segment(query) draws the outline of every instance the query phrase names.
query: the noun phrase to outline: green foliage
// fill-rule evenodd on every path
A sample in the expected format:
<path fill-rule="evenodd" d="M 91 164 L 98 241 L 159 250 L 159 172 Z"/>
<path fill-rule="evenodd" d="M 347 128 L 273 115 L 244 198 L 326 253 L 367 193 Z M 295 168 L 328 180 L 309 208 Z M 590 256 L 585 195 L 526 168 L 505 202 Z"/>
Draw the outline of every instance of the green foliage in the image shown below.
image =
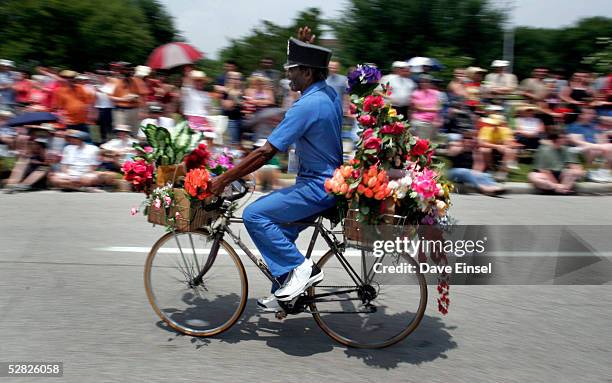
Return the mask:
<path fill-rule="evenodd" d="M 612 18 L 600 17 L 592 17 L 580 20 L 576 25 L 561 29 L 549 29 L 520 27 L 515 29 L 515 73 L 521 77 L 527 77 L 535 66 L 544 66 L 555 69 L 563 69 L 568 75 L 578 70 L 595 70 L 601 73 L 610 69 L 605 66 L 605 51 L 611 49 L 606 46 L 606 39 L 612 37 Z M 594 58 L 599 54 L 603 56 L 598 59 Z"/>
<path fill-rule="evenodd" d="M 251 34 L 242 38 L 232 40 L 231 45 L 220 52 L 220 62 L 230 59 L 235 60 L 238 64 L 239 70 L 246 74 L 250 73 L 256 69 L 260 60 L 265 57 L 272 58 L 277 68 L 275 69 L 281 69 L 283 64 L 286 60 L 287 41 L 289 37 L 296 36 L 297 30 L 300 26 L 307 25 L 312 29 L 314 34 L 320 36 L 320 31 L 321 21 L 320 17 L 321 13 L 319 9 L 315 8 L 310 8 L 299 13 L 297 17 L 289 27 L 283 27 L 268 21 L 263 21 L 261 25 L 253 29 Z"/>
<path fill-rule="evenodd" d="M 486 62 L 499 57 L 502 50 L 502 24 L 507 16 L 504 11 L 493 8 L 488 0 L 351 0 L 341 19 L 331 23 L 342 47 L 339 53 L 345 63 L 350 65 L 359 62 L 374 62 L 382 69 L 388 68 L 392 61 L 418 56 L 424 56 L 436 48 L 447 52 L 444 58 L 450 61 L 451 54 L 466 58 L 460 62 L 467 62 L 471 57 L 476 62 Z"/>
<path fill-rule="evenodd" d="M 100 64 L 118 60 L 123 60 L 138 63 L 144 62 L 153 48 L 161 42 L 166 42 L 174 38 L 175 33 L 170 19 L 157 2 L 150 0 L 98 0 L 76 1 L 48 0 L 5 0 L 0 3 L 0 41 L 0 57 L 12 59 L 19 63 L 42 64 L 46 66 L 68 67 L 79 70 L 88 69 Z"/>
<path fill-rule="evenodd" d="M 142 127 L 148 143 L 154 150 L 148 155 L 140 145 L 134 144 L 134 148 L 138 150 L 147 161 L 154 161 L 158 165 L 167 165 L 178 164 L 182 162 L 185 156 L 194 146 L 192 137 L 195 133 L 189 128 L 187 121 L 182 121 L 171 133 L 165 128 L 151 124 Z"/>

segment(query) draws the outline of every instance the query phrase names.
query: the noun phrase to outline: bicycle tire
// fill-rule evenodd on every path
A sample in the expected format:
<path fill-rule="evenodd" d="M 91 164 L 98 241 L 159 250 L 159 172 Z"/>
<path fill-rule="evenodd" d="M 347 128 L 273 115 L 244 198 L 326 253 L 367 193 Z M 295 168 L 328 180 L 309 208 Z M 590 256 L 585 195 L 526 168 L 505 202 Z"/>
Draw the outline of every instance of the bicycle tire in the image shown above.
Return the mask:
<path fill-rule="evenodd" d="M 235 250 L 224 240 L 220 238 L 220 245 L 219 249 L 224 248 L 238 271 L 241 287 L 239 304 L 228 320 L 213 329 L 201 331 L 181 325 L 166 314 L 163 308 L 160 308 L 156 301 L 156 297 L 151 282 L 151 274 L 153 267 L 153 263 L 161 246 L 174 236 L 174 232 L 169 232 L 160 238 L 153 246 L 149 253 L 145 263 L 144 278 L 145 289 L 150 304 L 157 315 L 161 320 L 173 329 L 183 334 L 198 337 L 211 337 L 222 333 L 230 329 L 238 320 L 241 316 L 246 306 L 248 295 L 248 280 L 244 266 Z M 208 234 L 202 230 L 197 230 L 191 233 L 207 236 Z M 207 273 L 216 267 L 213 263 Z M 209 252 L 208 257 L 211 257 Z"/>
<path fill-rule="evenodd" d="M 317 311 L 317 307 L 315 302 L 308 304 L 314 319 L 323 332 L 337 342 L 341 344 L 349 347 L 367 349 L 379 349 L 391 346 L 401 341 L 411 334 L 419 325 L 424 316 L 427 303 L 427 283 L 423 275 L 418 273 L 419 288 L 420 294 L 420 299 L 419 306 L 412 321 L 407 324 L 406 328 L 392 337 L 381 342 L 367 343 L 362 343 L 349 338 L 338 333 L 331 328 Z M 324 265 L 335 256 L 335 252 L 330 249 L 317 263 L 318 268 L 325 272 Z M 308 291 L 308 297 L 313 298 L 316 292 L 317 286 L 311 286 Z M 417 264 L 411 257 L 408 257 L 412 263 Z M 337 314 L 340 315 L 351 315 L 349 314 Z M 325 284 L 325 279 L 322 283 Z"/>

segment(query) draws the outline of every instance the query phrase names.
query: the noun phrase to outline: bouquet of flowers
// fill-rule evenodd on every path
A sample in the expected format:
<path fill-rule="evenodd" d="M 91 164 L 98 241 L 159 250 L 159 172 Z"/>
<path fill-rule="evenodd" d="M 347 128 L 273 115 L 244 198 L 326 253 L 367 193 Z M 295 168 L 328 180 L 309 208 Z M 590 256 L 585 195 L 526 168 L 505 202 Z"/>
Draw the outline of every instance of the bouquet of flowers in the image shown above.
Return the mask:
<path fill-rule="evenodd" d="M 334 171 L 333 177 L 325 181 L 325 191 L 336 196 L 339 207 L 348 213 L 345 225 L 345 237 L 350 240 L 363 240 L 358 236 L 351 238 L 356 233 L 348 229 L 348 220 L 359 225 L 406 224 L 413 226 L 426 225 L 449 225 L 448 209 L 451 205 L 450 196 L 453 185 L 442 177 L 441 169 L 442 165 L 436 161 L 435 148 L 428 140 L 412 136 L 409 132 L 407 123 L 385 99 L 390 93 L 390 89 L 384 84 L 378 84 L 381 75 L 377 68 L 367 65 L 359 65 L 356 70 L 348 74 L 349 85 L 348 90 L 351 94 L 351 111 L 355 116 L 360 127 L 358 140 L 354 157 Z M 440 294 L 438 302 L 440 312 L 447 314 L 449 302 L 447 276 L 440 276 L 438 289 Z M 394 221 L 398 217 L 402 217 L 400 222 Z M 437 258 L 436 263 L 446 260 Z"/>
<path fill-rule="evenodd" d="M 123 166 L 124 178 L 131 183 L 137 191 L 144 192 L 147 197 L 141 205 L 150 222 L 166 226 L 170 230 L 190 231 L 210 223 L 217 213 L 204 211 L 204 206 L 209 203 L 212 195 L 208 189 L 209 183 L 212 177 L 219 175 L 233 167 L 233 159 L 226 148 L 215 156 L 211 154 L 205 143 L 192 142 L 193 133 L 187 124 L 183 124 L 172 134 L 165 129 L 151 125 L 144 127 L 149 146 L 133 145 L 139 154 L 132 160 L 125 162 Z M 132 215 L 137 214 L 141 209 L 134 207 L 130 210 Z M 158 188 L 153 188 L 154 181 L 157 181 Z"/>

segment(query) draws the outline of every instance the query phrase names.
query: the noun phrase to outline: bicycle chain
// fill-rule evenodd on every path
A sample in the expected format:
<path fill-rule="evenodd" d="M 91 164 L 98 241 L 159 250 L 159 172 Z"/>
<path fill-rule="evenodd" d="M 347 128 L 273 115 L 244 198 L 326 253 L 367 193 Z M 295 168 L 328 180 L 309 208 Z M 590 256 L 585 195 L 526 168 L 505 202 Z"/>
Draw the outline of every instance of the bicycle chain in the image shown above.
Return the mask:
<path fill-rule="evenodd" d="M 356 286 L 338 286 L 340 285 L 335 286 L 317 285 L 316 285 L 312 287 L 319 288 L 343 288 L 341 289 L 348 288 L 359 288 Z"/>

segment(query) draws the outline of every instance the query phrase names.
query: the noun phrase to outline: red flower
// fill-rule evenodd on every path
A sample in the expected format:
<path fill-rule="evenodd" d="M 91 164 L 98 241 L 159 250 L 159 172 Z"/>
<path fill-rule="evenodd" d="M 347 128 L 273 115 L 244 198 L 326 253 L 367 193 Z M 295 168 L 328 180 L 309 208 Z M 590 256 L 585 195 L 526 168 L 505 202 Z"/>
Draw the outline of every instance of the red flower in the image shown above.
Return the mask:
<path fill-rule="evenodd" d="M 357 107 L 351 102 L 349 106 L 349 110 L 351 115 L 352 115 L 356 114 L 357 110 Z"/>
<path fill-rule="evenodd" d="M 386 134 L 402 134 L 405 128 L 404 126 L 405 125 L 400 122 L 395 122 L 390 125 L 384 125 L 382 129 L 381 128 L 381 133 Z"/>
<path fill-rule="evenodd" d="M 363 126 L 372 126 L 376 124 L 376 118 L 373 116 L 368 114 L 364 114 L 358 118 L 358 122 Z"/>
<path fill-rule="evenodd" d="M 136 161 L 127 161 L 123 163 L 122 170 L 124 174 L 124 179 L 132 183 L 137 191 L 143 191 L 146 187 L 151 185 L 153 180 L 154 165 L 146 162 L 144 159 L 140 159 Z"/>
<path fill-rule="evenodd" d="M 190 196 L 195 197 L 200 200 L 202 200 L 211 195 L 210 191 L 207 190 L 210 177 L 209 173 L 206 169 L 202 168 L 197 168 L 189 171 L 185 177 L 184 186 L 185 189 Z"/>
<path fill-rule="evenodd" d="M 419 139 L 411 150 L 411 155 L 414 156 L 419 156 L 425 154 L 429 149 L 429 141 L 426 139 Z"/>
<path fill-rule="evenodd" d="M 379 96 L 374 96 L 370 95 L 365 98 L 363 105 L 363 109 L 365 112 L 369 112 L 383 107 L 384 105 L 384 101 L 383 97 Z"/>
<path fill-rule="evenodd" d="M 205 144 L 202 143 L 188 155 L 183 159 L 186 165 L 187 171 L 198 168 L 205 167 L 208 162 L 210 157 L 210 153 L 209 153 Z"/>
<path fill-rule="evenodd" d="M 364 140 L 364 147 L 367 149 L 374 149 L 379 150 L 381 146 L 382 142 L 382 140 L 381 139 L 376 137 L 371 136 Z"/>

